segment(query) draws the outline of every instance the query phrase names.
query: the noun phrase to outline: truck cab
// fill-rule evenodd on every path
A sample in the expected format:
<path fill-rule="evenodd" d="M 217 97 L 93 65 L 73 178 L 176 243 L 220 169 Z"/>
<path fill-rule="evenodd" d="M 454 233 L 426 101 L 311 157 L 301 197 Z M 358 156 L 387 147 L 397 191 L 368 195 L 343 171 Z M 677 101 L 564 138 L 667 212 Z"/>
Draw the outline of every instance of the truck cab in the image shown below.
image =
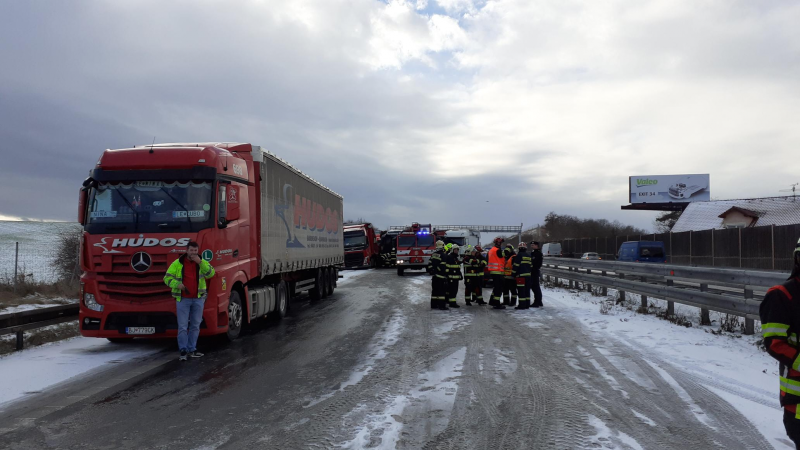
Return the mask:
<path fill-rule="evenodd" d="M 456 244 L 460 247 L 459 252 L 462 256 L 467 252 L 466 246 L 470 244 L 473 248 L 480 245 L 480 234 L 477 230 L 463 229 L 461 230 L 446 230 L 444 237 L 444 242 L 446 243 Z"/>
<path fill-rule="evenodd" d="M 378 239 L 376 231 L 371 223 L 365 223 L 361 224 L 352 224 L 344 226 L 344 239 L 345 267 L 354 269 L 375 267 L 378 262 L 380 250 Z"/>
<path fill-rule="evenodd" d="M 430 224 L 421 225 L 418 223 L 412 223 L 412 225 L 404 229 L 397 237 L 397 257 L 396 262 L 398 276 L 404 275 L 405 270 L 425 270 L 434 251 L 436 238 Z"/>

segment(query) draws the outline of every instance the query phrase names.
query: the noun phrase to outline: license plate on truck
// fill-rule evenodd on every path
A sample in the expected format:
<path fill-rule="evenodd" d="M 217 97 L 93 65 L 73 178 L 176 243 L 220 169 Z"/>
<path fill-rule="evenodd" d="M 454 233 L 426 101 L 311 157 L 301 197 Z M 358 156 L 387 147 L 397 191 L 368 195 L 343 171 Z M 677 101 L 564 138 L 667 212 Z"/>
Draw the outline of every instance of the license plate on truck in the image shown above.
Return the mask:
<path fill-rule="evenodd" d="M 129 334 L 135 334 L 139 335 L 144 334 L 155 334 L 155 327 L 127 327 L 126 329 L 126 333 Z"/>

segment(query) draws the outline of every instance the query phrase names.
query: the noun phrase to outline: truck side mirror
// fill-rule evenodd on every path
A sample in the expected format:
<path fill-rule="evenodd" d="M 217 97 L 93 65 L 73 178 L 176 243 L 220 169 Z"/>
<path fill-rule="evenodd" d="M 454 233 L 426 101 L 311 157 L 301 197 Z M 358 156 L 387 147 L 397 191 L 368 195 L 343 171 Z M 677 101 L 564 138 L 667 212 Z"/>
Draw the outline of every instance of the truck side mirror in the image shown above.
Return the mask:
<path fill-rule="evenodd" d="M 88 196 L 88 192 L 86 189 L 82 188 L 79 193 L 79 202 L 78 221 L 81 225 L 85 225 L 86 213 Z"/>
<path fill-rule="evenodd" d="M 218 217 L 217 222 L 219 228 L 225 228 L 227 225 L 227 184 L 223 183 L 219 183 L 218 192 Z"/>

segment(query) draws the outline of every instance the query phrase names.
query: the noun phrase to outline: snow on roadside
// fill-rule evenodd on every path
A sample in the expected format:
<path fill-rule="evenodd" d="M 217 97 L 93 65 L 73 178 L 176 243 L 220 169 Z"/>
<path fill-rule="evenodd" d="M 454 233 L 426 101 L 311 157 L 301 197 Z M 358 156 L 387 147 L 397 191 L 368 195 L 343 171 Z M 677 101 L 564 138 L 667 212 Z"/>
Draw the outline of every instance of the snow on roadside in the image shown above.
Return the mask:
<path fill-rule="evenodd" d="M 425 427 L 409 433 L 402 433 L 406 445 L 412 448 L 422 448 L 425 442 L 412 442 L 413 437 L 418 436 L 423 439 L 440 433 L 447 427 L 458 388 L 458 379 L 462 370 L 467 348 L 463 347 L 440 360 L 429 371 L 418 374 L 416 387 L 406 394 L 395 396 L 381 412 L 367 415 L 364 422 L 357 429 L 356 435 L 352 440 L 339 444 L 341 448 L 353 449 L 374 448 L 371 438 L 373 434 L 381 438 L 379 448 L 391 449 L 396 447 L 404 427 Z M 360 412 L 362 408 L 358 408 L 351 413 Z"/>
<path fill-rule="evenodd" d="M 374 271 L 374 269 L 364 269 L 362 270 L 343 270 L 338 272 L 343 278 L 337 279 L 337 287 L 342 286 L 340 285 L 347 284 L 351 280 L 362 276 L 365 274 L 370 273 Z"/>
<path fill-rule="evenodd" d="M 77 337 L 70 339 L 17 352 L 4 356 L 0 356 L 0 378 L 3 382 L 3 388 L 0 392 L 0 408 L 7 406 L 8 402 L 16 401 L 32 394 L 36 394 L 47 388 L 92 371 L 112 368 L 111 364 L 125 362 L 149 355 L 162 350 L 161 346 L 146 342 L 134 342 L 123 345 L 117 345 L 102 339 Z"/>
<path fill-rule="evenodd" d="M 383 359 L 387 356 L 388 349 L 397 343 L 405 327 L 406 318 L 397 311 L 386 320 L 381 328 L 374 336 L 366 351 L 366 357 L 353 371 L 347 380 L 341 383 L 339 388 L 310 401 L 304 407 L 308 408 L 330 398 L 338 392 L 342 391 L 346 388 L 357 384 L 372 371 L 376 362 Z"/>
<path fill-rule="evenodd" d="M 613 431 L 600 419 L 592 415 L 588 415 L 589 423 L 594 427 L 597 432 L 591 439 L 593 446 L 600 448 L 620 448 L 616 445 L 622 445 L 624 449 L 644 450 L 634 438 L 621 431 Z M 610 447 L 609 444 L 614 444 L 614 447 Z"/>
<path fill-rule="evenodd" d="M 778 402 L 778 363 L 758 347 L 759 334 L 748 336 L 736 334 L 713 334 L 719 329 L 719 325 L 683 327 L 651 315 L 640 314 L 621 307 L 613 307 L 608 314 L 600 314 L 600 304 L 606 297 L 595 297 L 586 292 L 577 292 L 560 289 L 544 288 L 545 310 L 566 310 L 588 329 L 597 332 L 598 348 L 614 364 L 614 360 L 603 349 L 622 343 L 667 363 L 694 377 L 696 381 L 717 392 L 727 392 L 722 398 L 732 404 L 774 444 L 779 439 L 786 439 L 782 424 L 782 412 Z M 653 368 L 673 387 L 677 384 L 663 369 L 656 364 Z M 624 372 L 640 385 L 641 378 L 637 374 Z M 779 426 L 763 427 L 768 420 Z M 604 335 L 616 338 L 602 343 Z M 703 414 L 698 411 L 698 418 L 702 423 Z M 693 314 L 691 310 L 685 309 L 686 313 Z M 676 304 L 676 310 L 683 306 Z M 530 318 L 537 322 L 539 318 Z"/>

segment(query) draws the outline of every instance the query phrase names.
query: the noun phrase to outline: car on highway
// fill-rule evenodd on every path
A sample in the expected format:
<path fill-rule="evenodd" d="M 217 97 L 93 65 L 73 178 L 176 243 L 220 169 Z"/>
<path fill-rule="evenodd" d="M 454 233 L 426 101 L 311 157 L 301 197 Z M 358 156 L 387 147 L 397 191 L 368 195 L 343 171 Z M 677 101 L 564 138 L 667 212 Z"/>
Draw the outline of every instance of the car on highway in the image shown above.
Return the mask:
<path fill-rule="evenodd" d="M 584 252 L 580 259 L 587 260 L 599 260 L 603 259 L 597 254 L 599 253 L 591 252 L 586 252 L 585 254 Z"/>
<path fill-rule="evenodd" d="M 629 241 L 622 244 L 617 255 L 616 260 L 628 262 L 638 262 L 663 263 L 667 262 L 664 243 L 660 241 Z"/>
<path fill-rule="evenodd" d="M 543 256 L 562 256 L 562 247 L 560 243 L 545 243 L 542 247 Z"/>

